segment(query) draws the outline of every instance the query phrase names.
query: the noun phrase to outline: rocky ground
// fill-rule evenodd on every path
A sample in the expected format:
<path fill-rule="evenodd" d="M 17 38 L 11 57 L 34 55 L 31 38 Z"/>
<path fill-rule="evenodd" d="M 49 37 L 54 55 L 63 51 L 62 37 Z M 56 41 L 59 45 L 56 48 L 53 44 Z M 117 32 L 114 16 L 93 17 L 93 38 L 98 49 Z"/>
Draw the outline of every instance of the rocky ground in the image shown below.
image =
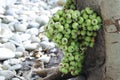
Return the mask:
<path fill-rule="evenodd" d="M 63 53 L 57 48 L 56 48 L 55 44 L 46 37 L 43 32 L 44 32 L 44 28 L 45 24 L 47 24 L 51 16 L 58 10 L 62 9 L 63 5 L 65 2 L 65 0 L 0 0 L 0 45 L 0 80 L 40 80 L 40 76 L 34 74 L 33 76 L 32 71 L 34 69 L 43 69 L 45 68 L 57 66 L 60 62 L 63 56 Z M 80 80 L 84 80 L 82 79 L 77 79 Z"/>

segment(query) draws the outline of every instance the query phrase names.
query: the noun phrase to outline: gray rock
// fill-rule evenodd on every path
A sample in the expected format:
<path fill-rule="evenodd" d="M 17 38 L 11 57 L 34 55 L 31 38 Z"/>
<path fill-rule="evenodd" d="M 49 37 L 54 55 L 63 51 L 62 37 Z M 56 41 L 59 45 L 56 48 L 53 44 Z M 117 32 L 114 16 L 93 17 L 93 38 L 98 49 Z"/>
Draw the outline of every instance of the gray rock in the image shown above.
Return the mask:
<path fill-rule="evenodd" d="M 52 42 L 48 42 L 44 41 L 40 43 L 40 45 L 43 49 L 47 49 L 48 50 L 55 47 L 55 44 Z"/>
<path fill-rule="evenodd" d="M 25 32 L 27 29 L 28 24 L 26 23 L 15 23 L 15 25 L 14 26 L 16 31 L 21 32 Z"/>
<path fill-rule="evenodd" d="M 0 75 L 5 77 L 5 80 L 9 80 L 13 77 L 15 77 L 13 76 L 17 74 L 16 73 L 12 71 L 8 70 L 1 70 L 0 73 Z"/>
<path fill-rule="evenodd" d="M 34 21 L 33 21 L 29 23 L 28 28 L 39 28 L 40 26 L 40 24 Z"/>
<path fill-rule="evenodd" d="M 47 36 L 43 36 L 41 39 L 41 41 L 44 41 L 48 42 L 49 40 Z"/>
<path fill-rule="evenodd" d="M 0 48 L 0 60 L 3 60 L 15 57 L 15 53 L 11 50 L 6 48 Z M 3 54 L 4 54 L 4 55 L 3 56 Z"/>
<path fill-rule="evenodd" d="M 40 41 L 40 39 L 34 35 L 32 35 L 30 39 L 31 39 L 31 42 L 35 43 L 33 42 L 39 43 Z"/>
<path fill-rule="evenodd" d="M 5 16 L 2 21 L 2 22 L 7 24 L 14 21 L 15 20 L 13 16 L 8 16 L 10 15 L 6 16 Z"/>
<path fill-rule="evenodd" d="M 16 52 L 24 52 L 25 50 L 26 49 L 22 46 L 20 46 L 16 48 Z"/>
<path fill-rule="evenodd" d="M 37 48 L 39 44 L 40 43 L 32 43 L 28 44 L 24 44 L 24 48 L 27 50 L 33 50 Z"/>
<path fill-rule="evenodd" d="M 7 38 L 3 38 L 5 37 L 1 38 L 0 36 L 0 43 L 4 43 L 8 42 L 9 39 Z"/>
<path fill-rule="evenodd" d="M 23 56 L 24 53 L 22 52 L 15 52 L 15 57 L 19 57 Z"/>
<path fill-rule="evenodd" d="M 36 23 L 37 22 L 42 26 L 48 23 L 49 19 L 50 18 L 46 15 L 40 15 L 42 16 L 38 16 L 36 19 Z"/>
<path fill-rule="evenodd" d="M 16 15 L 15 12 L 16 11 L 12 8 L 10 7 L 12 6 L 6 6 L 5 9 L 4 15 L 9 15 L 13 16 Z"/>
<path fill-rule="evenodd" d="M 26 40 L 30 39 L 31 35 L 26 33 L 25 34 L 21 34 L 20 37 L 22 41 L 26 41 Z"/>
<path fill-rule="evenodd" d="M 17 64 L 12 66 L 8 69 L 11 70 L 17 70 L 23 67 L 22 66 L 21 64 Z"/>
<path fill-rule="evenodd" d="M 24 45 L 20 42 L 20 43 L 13 40 L 10 40 L 8 41 L 16 45 L 17 46 L 21 47 L 22 46 Z"/>
<path fill-rule="evenodd" d="M 14 32 L 15 32 L 15 30 L 14 26 L 17 21 L 12 21 L 14 22 L 10 22 L 8 25 L 9 29 Z"/>
<path fill-rule="evenodd" d="M 45 2 L 41 1 L 39 1 L 39 6 L 44 7 L 42 8 L 47 9 L 48 7 L 48 6 Z"/>
<path fill-rule="evenodd" d="M 12 58 L 14 59 L 5 60 L 3 63 L 3 65 L 13 65 L 21 63 L 22 62 L 18 59 Z"/>
<path fill-rule="evenodd" d="M 19 34 L 15 34 L 9 39 L 12 40 L 19 44 L 22 44 L 22 40 L 20 35 Z"/>
<path fill-rule="evenodd" d="M 9 28 L 7 24 L 2 23 L 1 25 L 0 36 L 4 38 L 8 38 L 9 39 L 12 35 L 13 37 L 13 34 L 11 30 Z"/>
<path fill-rule="evenodd" d="M 0 80 L 5 80 L 5 77 L 4 76 L 0 76 Z"/>
<path fill-rule="evenodd" d="M 13 78 L 10 80 L 22 80 L 18 78 L 17 78 Z"/>
<path fill-rule="evenodd" d="M 13 51 L 14 53 L 16 50 L 16 48 L 14 44 L 10 42 L 5 43 L 3 44 L 5 48 L 7 48 Z"/>
<path fill-rule="evenodd" d="M 42 32 L 44 32 L 44 26 L 41 26 L 39 29 L 39 33 Z"/>
<path fill-rule="evenodd" d="M 0 13 L 3 14 L 4 14 L 5 10 L 1 5 L 0 7 Z M 0 3 L 2 6 L 1 1 L 3 0 L 0 0 Z"/>
<path fill-rule="evenodd" d="M 27 29 L 26 33 L 33 35 L 38 35 L 38 29 L 36 28 L 30 28 L 32 29 Z"/>

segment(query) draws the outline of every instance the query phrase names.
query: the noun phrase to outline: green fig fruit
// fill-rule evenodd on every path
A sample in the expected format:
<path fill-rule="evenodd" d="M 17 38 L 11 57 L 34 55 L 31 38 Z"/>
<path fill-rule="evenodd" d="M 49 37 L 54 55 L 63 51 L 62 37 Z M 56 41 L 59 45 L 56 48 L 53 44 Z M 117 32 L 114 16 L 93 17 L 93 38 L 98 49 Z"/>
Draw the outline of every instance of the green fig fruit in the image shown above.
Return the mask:
<path fill-rule="evenodd" d="M 75 22 L 73 23 L 72 24 L 72 28 L 74 29 L 78 29 L 78 24 L 79 23 Z"/>
<path fill-rule="evenodd" d="M 92 19 L 92 23 L 91 21 L 92 25 L 97 25 L 98 24 L 98 20 L 96 19 Z"/>
<path fill-rule="evenodd" d="M 81 24 L 84 22 L 84 18 L 83 17 L 79 17 L 78 23 Z"/>
<path fill-rule="evenodd" d="M 85 10 L 87 14 L 92 14 L 93 13 L 93 9 L 92 11 L 89 7 L 86 7 Z"/>

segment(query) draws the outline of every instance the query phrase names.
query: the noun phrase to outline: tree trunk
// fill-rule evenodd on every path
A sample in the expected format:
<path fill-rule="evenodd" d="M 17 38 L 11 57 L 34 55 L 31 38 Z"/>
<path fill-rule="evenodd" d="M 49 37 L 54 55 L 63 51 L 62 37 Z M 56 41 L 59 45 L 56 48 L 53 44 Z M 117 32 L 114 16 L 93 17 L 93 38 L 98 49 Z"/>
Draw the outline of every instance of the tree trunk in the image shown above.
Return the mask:
<path fill-rule="evenodd" d="M 80 10 L 84 9 L 84 8 L 89 6 L 90 7 L 100 15 L 102 16 L 103 20 L 103 28 L 98 31 L 98 35 L 97 35 L 94 48 L 88 48 L 86 52 L 86 57 L 84 65 L 83 76 L 84 74 L 87 78 L 87 80 L 120 80 L 120 61 L 119 57 L 120 49 L 120 36 L 118 32 L 120 31 L 120 25 L 119 27 L 120 21 L 120 0 L 74 0 L 74 2 L 78 10 Z M 57 78 L 52 80 L 64 80 L 66 79 L 62 79 L 61 74 L 58 75 L 57 76 L 55 72 L 54 76 L 55 74 Z M 48 78 L 43 80 L 50 80 L 53 76 L 52 77 L 48 76 Z M 79 80 L 78 78 L 77 80 Z"/>
<path fill-rule="evenodd" d="M 119 35 L 120 28 L 120 24 L 119 26 L 120 22 L 120 0 L 103 0 L 100 6 L 101 7 L 101 11 L 104 22 L 105 39 L 106 51 L 106 62 L 105 67 L 106 71 L 105 80 L 120 80 L 120 57 L 119 59 L 120 55 L 120 33 Z"/>
<path fill-rule="evenodd" d="M 86 56 L 86 63 L 88 63 L 89 61 L 89 63 L 93 62 L 94 64 L 98 66 L 97 64 L 98 64 L 100 60 L 103 61 L 105 54 L 104 53 L 106 53 L 106 62 L 104 66 L 100 67 L 93 66 L 90 68 L 94 68 L 88 73 L 89 77 L 88 75 L 88 80 L 120 80 L 120 62 L 119 64 L 120 60 L 119 58 L 120 54 L 119 55 L 120 51 L 120 34 L 119 36 L 120 28 L 120 0 L 76 0 L 75 2 L 77 7 L 80 11 L 81 9 L 87 7 L 85 6 L 89 6 L 93 9 L 99 13 L 101 13 L 101 15 L 103 19 L 104 24 L 103 25 L 103 30 L 101 33 L 99 30 L 98 34 L 99 32 L 97 39 L 96 46 L 97 45 L 98 45 L 96 49 L 97 50 L 92 49 L 86 52 L 90 53 Z M 91 59 L 94 59 L 88 56 L 91 56 L 93 54 L 94 56 L 98 58 L 99 59 L 93 60 Z M 88 68 L 88 65 L 91 65 L 89 64 L 87 64 L 87 66 L 85 64 L 86 70 L 88 69 L 89 71 L 90 66 Z M 101 43 L 98 42 L 101 40 L 97 40 L 100 39 L 102 39 Z M 95 53 L 96 51 L 97 53 L 95 54 L 99 54 L 98 55 L 94 55 Z M 105 40 L 105 47 L 104 44 L 104 38 Z M 105 33 L 104 37 L 102 34 L 104 34 Z M 102 50 L 101 52 L 98 50 Z M 104 49 L 100 48 L 103 47 Z M 102 37 L 102 38 L 100 37 L 101 35 Z M 96 47 L 95 45 L 94 49 Z M 94 62 L 98 61 L 97 62 L 97 63 Z M 102 56 L 103 54 L 104 56 Z M 105 49 L 105 52 L 104 51 Z"/>

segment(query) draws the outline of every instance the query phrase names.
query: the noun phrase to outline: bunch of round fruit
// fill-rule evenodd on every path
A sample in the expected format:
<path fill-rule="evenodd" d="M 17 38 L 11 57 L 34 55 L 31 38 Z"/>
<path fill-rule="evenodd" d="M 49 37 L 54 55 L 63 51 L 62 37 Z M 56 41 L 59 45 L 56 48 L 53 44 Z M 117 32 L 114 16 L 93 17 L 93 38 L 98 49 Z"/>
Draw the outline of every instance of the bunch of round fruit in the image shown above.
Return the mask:
<path fill-rule="evenodd" d="M 65 9 L 57 11 L 57 13 L 51 18 L 49 22 L 45 27 L 45 33 L 49 39 L 56 43 L 57 47 L 58 47 L 64 51 L 64 57 L 60 65 L 60 69 L 59 69 L 62 73 L 67 74 L 69 73 L 74 76 L 79 74 L 81 72 L 82 68 L 82 64 L 84 60 L 84 54 L 88 46 L 89 47 L 93 47 L 94 45 L 94 38 L 96 35 L 96 31 L 98 31 L 100 29 L 101 25 L 101 18 L 92 10 L 88 7 L 86 8 L 80 12 L 81 11 L 69 9 Z"/>

